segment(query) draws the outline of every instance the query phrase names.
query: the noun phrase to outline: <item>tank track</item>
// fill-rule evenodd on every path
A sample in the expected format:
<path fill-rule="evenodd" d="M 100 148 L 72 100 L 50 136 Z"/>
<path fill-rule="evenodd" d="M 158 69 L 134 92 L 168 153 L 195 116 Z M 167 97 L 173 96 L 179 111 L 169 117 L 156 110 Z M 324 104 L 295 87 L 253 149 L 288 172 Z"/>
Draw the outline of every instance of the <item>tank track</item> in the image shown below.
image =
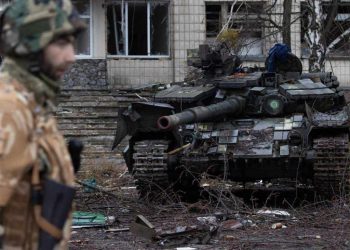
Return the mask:
<path fill-rule="evenodd" d="M 143 196 L 149 193 L 156 192 L 166 189 L 169 185 L 167 162 L 168 157 L 166 152 L 168 148 L 168 141 L 164 140 L 143 140 L 135 143 L 134 148 L 133 159 L 134 161 L 132 173 L 135 179 L 135 183 L 137 188 L 142 196 Z"/>
<path fill-rule="evenodd" d="M 349 151 L 349 139 L 347 134 L 343 134 L 332 137 L 322 137 L 314 139 L 313 143 L 315 152 L 314 173 L 314 185 L 319 194 L 329 197 L 333 197 L 335 195 L 343 195 L 349 192 L 350 188 L 350 174 Z"/>

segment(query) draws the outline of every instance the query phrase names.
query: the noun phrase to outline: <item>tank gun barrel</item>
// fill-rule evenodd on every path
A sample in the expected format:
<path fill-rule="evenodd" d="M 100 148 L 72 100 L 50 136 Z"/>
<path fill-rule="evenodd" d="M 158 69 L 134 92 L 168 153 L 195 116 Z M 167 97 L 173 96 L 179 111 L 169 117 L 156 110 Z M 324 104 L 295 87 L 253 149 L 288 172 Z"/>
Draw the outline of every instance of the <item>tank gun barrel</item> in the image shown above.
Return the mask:
<path fill-rule="evenodd" d="M 244 105 L 245 107 L 245 102 L 244 98 L 235 96 L 237 97 L 231 97 L 224 101 L 214 104 L 207 106 L 199 106 L 191 108 L 179 113 L 167 116 L 163 116 L 158 119 L 157 124 L 158 128 L 164 130 L 171 129 L 179 125 L 192 123 L 199 122 L 222 115 L 227 114 L 238 114 L 243 111 Z"/>

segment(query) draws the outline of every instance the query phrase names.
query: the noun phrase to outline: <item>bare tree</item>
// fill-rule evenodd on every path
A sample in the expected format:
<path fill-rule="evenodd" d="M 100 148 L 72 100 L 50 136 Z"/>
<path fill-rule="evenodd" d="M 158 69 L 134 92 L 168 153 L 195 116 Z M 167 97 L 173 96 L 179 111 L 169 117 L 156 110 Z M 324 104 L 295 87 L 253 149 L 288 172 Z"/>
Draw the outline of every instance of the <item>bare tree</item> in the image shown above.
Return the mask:
<path fill-rule="evenodd" d="M 318 0 L 307 0 L 306 5 L 308 20 L 305 34 L 305 39 L 311 52 L 309 59 L 309 71 L 313 72 L 324 71 L 325 69 L 325 62 L 326 56 L 330 49 L 335 43 L 337 39 L 330 41 L 329 36 L 332 31 L 332 27 L 334 23 L 335 18 L 337 14 L 339 4 L 339 0 L 332 0 L 332 1 L 326 13 L 323 9 L 322 1 Z"/>
<path fill-rule="evenodd" d="M 281 42 L 291 47 L 291 25 L 297 20 L 292 20 L 292 7 L 293 1 L 291 0 L 284 0 L 283 3 L 283 10 L 280 17 L 281 22 L 276 22 L 274 17 L 272 16 L 275 16 L 275 11 L 277 3 L 277 0 L 274 0 L 271 4 L 265 5 L 265 7 L 262 11 L 260 15 L 259 14 L 258 19 L 263 21 L 266 23 L 265 26 L 267 28 L 271 28 L 277 31 L 272 33 L 278 33 L 282 34 L 282 40 Z M 266 34 L 267 37 L 271 34 Z"/>
<path fill-rule="evenodd" d="M 305 34 L 308 45 L 311 50 L 311 54 L 309 58 L 309 72 L 316 72 L 320 71 L 324 69 L 324 65 L 320 59 L 324 57 L 323 55 L 325 51 L 324 43 L 322 41 L 322 28 L 323 24 L 322 15 L 322 1 L 316 0 L 308 0 L 307 5 L 309 12 L 308 18 L 309 26 Z"/>
<path fill-rule="evenodd" d="M 237 22 L 237 18 L 242 18 L 242 14 L 245 10 L 247 17 L 253 13 L 256 17 L 257 22 L 253 22 L 253 25 L 248 25 L 249 22 L 241 22 L 243 23 L 238 30 L 239 34 L 236 45 L 236 51 L 247 45 L 241 42 L 247 41 L 245 35 L 256 28 L 260 24 L 263 30 L 262 39 L 272 36 L 276 36 L 276 42 L 281 42 L 291 47 L 291 28 L 297 21 L 301 21 L 302 27 L 302 40 L 305 41 L 303 45 L 307 52 L 309 50 L 309 72 L 325 71 L 325 62 L 328 55 L 333 52 L 341 46 L 347 46 L 345 41 L 350 35 L 350 20 L 349 15 L 339 15 L 339 13 L 344 13 L 350 14 L 350 5 L 339 0 L 324 1 L 320 0 L 306 0 L 306 2 L 301 2 L 302 7 L 300 12 L 292 11 L 299 8 L 293 8 L 295 4 L 301 4 L 292 0 L 284 0 L 283 2 L 276 0 L 272 0 L 264 4 L 261 9 L 261 5 L 255 5 L 248 1 L 240 1 L 233 1 L 225 23 L 220 33 L 230 28 L 234 27 L 233 23 Z M 279 4 L 283 3 L 283 9 Z M 344 11 L 344 5 L 348 8 Z M 342 5 L 342 12 L 339 10 Z"/>
<path fill-rule="evenodd" d="M 291 45 L 291 22 L 292 4 L 292 0 L 284 0 L 283 5 L 283 14 L 282 29 L 282 33 L 283 43 L 289 46 L 290 49 Z"/>

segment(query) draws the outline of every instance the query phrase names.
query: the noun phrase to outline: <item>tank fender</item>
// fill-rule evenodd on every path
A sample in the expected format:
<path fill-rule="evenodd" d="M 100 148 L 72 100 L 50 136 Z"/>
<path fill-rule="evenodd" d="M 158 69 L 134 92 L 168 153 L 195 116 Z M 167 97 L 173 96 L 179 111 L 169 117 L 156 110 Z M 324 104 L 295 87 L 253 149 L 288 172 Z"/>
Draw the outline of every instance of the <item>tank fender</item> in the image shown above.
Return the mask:
<path fill-rule="evenodd" d="M 117 121 L 117 128 L 115 134 L 114 140 L 112 146 L 112 150 L 119 145 L 122 140 L 128 135 L 133 136 L 138 133 L 143 133 L 154 132 L 159 131 L 157 124 L 157 119 L 162 116 L 169 115 L 173 113 L 174 107 L 168 104 L 163 103 L 151 102 L 136 102 L 138 103 L 133 103 L 127 108 L 123 108 L 119 109 Z"/>

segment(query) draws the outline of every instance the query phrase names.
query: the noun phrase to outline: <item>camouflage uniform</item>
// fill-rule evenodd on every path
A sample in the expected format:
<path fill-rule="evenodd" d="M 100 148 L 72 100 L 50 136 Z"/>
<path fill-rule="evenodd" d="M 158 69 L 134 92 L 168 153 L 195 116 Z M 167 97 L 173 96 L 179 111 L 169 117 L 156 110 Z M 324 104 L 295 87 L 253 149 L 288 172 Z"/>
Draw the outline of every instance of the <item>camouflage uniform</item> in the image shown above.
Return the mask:
<path fill-rule="evenodd" d="M 55 119 L 48 110 L 58 90 L 58 83 L 41 74 L 30 70 L 32 66 L 38 63 L 38 53 L 47 45 L 57 37 L 67 34 L 72 34 L 83 29 L 84 25 L 80 23 L 69 1 L 39 0 L 17 0 L 8 8 L 2 16 L 2 29 L 0 46 L 3 54 L 7 56 L 3 62 L 0 77 L 0 242 L 4 249 L 38 249 L 38 242 L 39 228 L 48 232 L 60 240 L 56 247 L 60 249 L 67 247 L 67 241 L 69 237 L 70 220 L 65 221 L 64 230 L 57 230 L 41 220 L 41 207 L 31 204 L 31 190 L 36 187 L 41 188 L 42 176 L 69 186 L 73 186 L 74 178 L 72 163 L 63 138 L 58 131 Z"/>

